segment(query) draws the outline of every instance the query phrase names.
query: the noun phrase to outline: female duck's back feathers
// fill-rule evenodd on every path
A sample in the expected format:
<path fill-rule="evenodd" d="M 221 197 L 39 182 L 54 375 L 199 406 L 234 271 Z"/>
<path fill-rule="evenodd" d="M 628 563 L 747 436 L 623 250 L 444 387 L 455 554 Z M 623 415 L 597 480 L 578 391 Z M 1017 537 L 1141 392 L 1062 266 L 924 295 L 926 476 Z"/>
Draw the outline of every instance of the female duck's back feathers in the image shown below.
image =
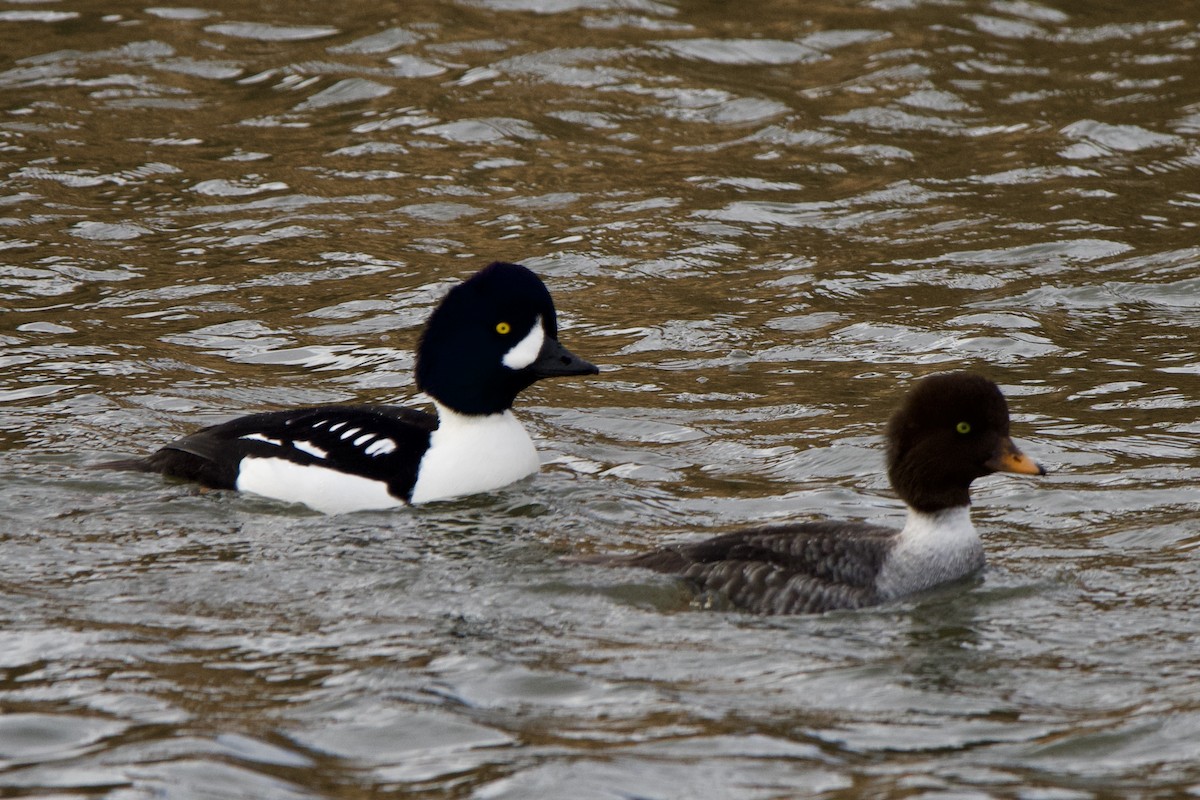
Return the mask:
<path fill-rule="evenodd" d="M 897 531 L 857 522 L 814 522 L 740 530 L 699 542 L 679 544 L 648 553 L 603 559 L 597 561 L 613 566 L 641 567 L 682 577 L 702 594 L 716 594 L 743 610 L 764 614 L 787 614 L 821 612 L 841 608 L 857 608 L 878 602 L 875 580 L 896 538 Z"/>

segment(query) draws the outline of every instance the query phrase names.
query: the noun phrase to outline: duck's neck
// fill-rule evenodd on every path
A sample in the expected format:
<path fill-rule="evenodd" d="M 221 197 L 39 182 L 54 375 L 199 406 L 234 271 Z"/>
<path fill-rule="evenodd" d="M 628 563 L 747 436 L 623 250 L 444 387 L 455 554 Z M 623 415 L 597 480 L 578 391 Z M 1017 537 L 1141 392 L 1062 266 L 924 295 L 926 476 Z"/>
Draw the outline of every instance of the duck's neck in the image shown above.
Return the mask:
<path fill-rule="evenodd" d="M 885 599 L 905 595 L 966 576 L 982 567 L 985 560 L 981 541 L 971 521 L 968 505 L 959 505 L 933 512 L 923 512 L 910 507 L 905 525 L 898 535 L 881 569 L 877 585 L 880 593 Z"/>

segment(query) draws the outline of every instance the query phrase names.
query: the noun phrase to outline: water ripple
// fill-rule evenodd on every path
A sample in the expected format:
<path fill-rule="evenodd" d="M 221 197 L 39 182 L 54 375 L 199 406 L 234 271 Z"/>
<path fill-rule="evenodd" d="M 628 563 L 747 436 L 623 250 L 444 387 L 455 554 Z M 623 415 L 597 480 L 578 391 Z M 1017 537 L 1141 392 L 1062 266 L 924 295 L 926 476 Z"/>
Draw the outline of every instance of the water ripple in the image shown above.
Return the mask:
<path fill-rule="evenodd" d="M 218 0 L 204 6 L 85 12 L 33 6 L 1 10 L 0 221 L 0 541 L 0 785 L 8 794 L 292 798 L 396 794 L 418 797 L 811 796 L 1178 796 L 1196 789 L 1195 706 L 1197 443 L 1197 94 L 1195 9 L 1177 0 L 1145 7 L 887 1 L 807 7 L 769 0 L 738 8 L 641 0 L 412 0 L 400 15 L 377 4 L 248 8 Z M 494 494 L 414 509 L 338 517 L 87 464 L 145 452 L 196 427 L 252 411 L 322 402 L 426 402 L 411 375 L 421 322 L 450 286 L 494 258 L 529 263 L 553 291 L 565 344 L 603 368 L 596 380 L 535 383 L 516 406 L 544 458 L 540 474 Z M 737 614 L 665 577 L 564 564 L 561 555 L 647 548 L 761 522 L 842 517 L 899 525 L 904 513 L 886 484 L 882 428 L 902 388 L 929 371 L 972 368 L 997 378 L 1011 402 L 1014 438 L 1053 471 L 1039 482 L 993 477 L 975 483 L 973 516 L 984 537 L 990 567 L 965 584 L 863 612 L 770 621 Z"/>

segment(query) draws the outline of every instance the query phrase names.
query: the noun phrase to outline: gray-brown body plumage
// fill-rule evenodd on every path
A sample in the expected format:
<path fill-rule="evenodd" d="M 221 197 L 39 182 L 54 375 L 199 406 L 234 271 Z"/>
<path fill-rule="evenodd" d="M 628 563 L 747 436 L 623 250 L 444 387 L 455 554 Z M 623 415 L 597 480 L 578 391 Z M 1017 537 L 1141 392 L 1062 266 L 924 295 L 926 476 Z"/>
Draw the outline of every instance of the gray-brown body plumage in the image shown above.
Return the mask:
<path fill-rule="evenodd" d="M 743 610 L 765 614 L 788 614 L 821 612 L 841 608 L 858 608 L 880 602 L 875 585 L 877 576 L 898 535 L 896 530 L 860 523 L 808 523 L 741 530 L 699 542 L 681 544 L 646 553 L 607 560 L 611 566 L 641 567 L 682 577 L 700 593 L 715 594 Z"/>

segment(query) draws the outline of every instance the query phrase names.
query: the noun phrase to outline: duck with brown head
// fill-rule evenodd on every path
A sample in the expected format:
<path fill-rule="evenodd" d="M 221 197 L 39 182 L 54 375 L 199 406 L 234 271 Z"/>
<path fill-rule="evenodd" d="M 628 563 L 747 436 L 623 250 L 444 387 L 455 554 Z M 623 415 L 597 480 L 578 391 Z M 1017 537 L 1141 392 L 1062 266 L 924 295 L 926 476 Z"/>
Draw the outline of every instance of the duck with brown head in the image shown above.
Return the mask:
<path fill-rule="evenodd" d="M 812 613 L 881 603 L 968 576 L 984 566 L 983 545 L 969 517 L 969 490 L 973 480 L 997 472 L 1044 476 L 1045 469 L 1022 453 L 1010 439 L 1008 406 L 997 385 L 981 375 L 957 372 L 927 376 L 913 387 L 887 425 L 887 470 L 892 486 L 907 506 L 907 520 L 900 530 L 851 521 L 819 521 L 743 529 L 698 542 L 681 544 L 638 555 L 584 557 L 582 561 L 622 567 L 640 567 L 680 576 L 704 595 L 721 597 L 739 609 L 762 614 Z"/>

